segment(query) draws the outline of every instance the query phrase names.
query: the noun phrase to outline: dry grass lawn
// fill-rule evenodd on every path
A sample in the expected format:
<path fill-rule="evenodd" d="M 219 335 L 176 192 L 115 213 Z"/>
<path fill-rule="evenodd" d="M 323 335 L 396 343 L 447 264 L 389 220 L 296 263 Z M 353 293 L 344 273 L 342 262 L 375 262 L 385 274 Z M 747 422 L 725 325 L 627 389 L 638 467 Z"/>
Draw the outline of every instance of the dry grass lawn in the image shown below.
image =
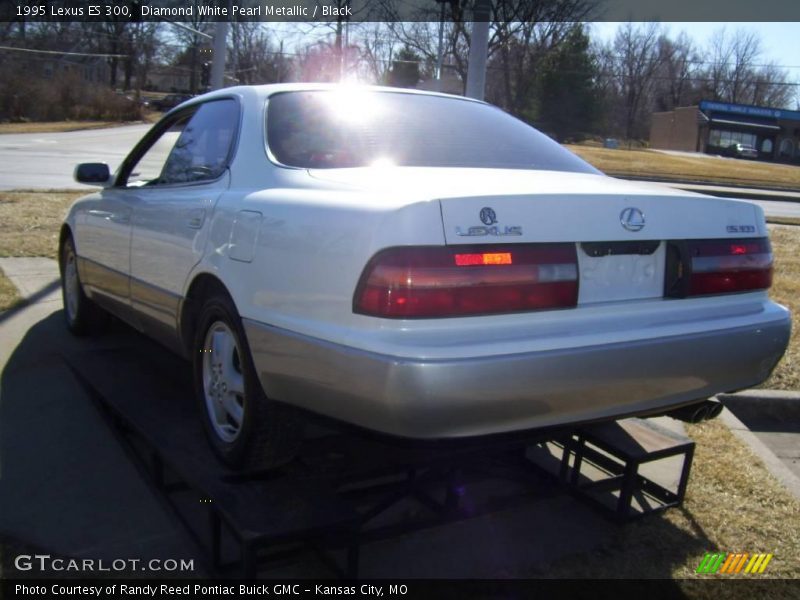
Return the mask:
<path fill-rule="evenodd" d="M 0 134 L 44 133 L 77 131 L 82 130 L 97 129 L 118 126 L 126 123 L 111 121 L 58 121 L 56 122 L 26 122 L 0 123 Z"/>
<path fill-rule="evenodd" d="M 770 235 L 773 249 L 775 267 L 772 287 L 770 293 L 773 299 L 788 307 L 792 313 L 793 328 L 791 342 L 784 357 L 769 379 L 761 387 L 769 389 L 776 389 L 796 391 L 800 390 L 800 227 L 772 226 Z"/>
<path fill-rule="evenodd" d="M 6 310 L 15 306 L 20 300 L 20 298 L 16 288 L 0 269 L 0 311 Z"/>
<path fill-rule="evenodd" d="M 55 258 L 57 254 L 57 244 L 59 227 L 68 208 L 75 199 L 81 196 L 83 192 L 50 192 L 0 191 L 0 257 L 27 256 L 41 256 Z M 9 309 L 16 305 L 20 299 L 16 289 L 0 270 L 0 311 Z"/>
<path fill-rule="evenodd" d="M 0 257 L 23 256 L 39 256 L 55 258 L 57 254 L 58 232 L 66 212 L 73 201 L 84 194 L 84 192 L 54 192 L 0 191 Z"/>
<path fill-rule="evenodd" d="M 570 557 L 546 568 L 546 577 L 627 578 L 674 578 L 689 598 L 721 600 L 737 590 L 693 584 L 692 580 L 729 578 L 752 579 L 750 575 L 697 575 L 696 570 L 706 552 L 774 553 L 763 578 L 800 579 L 800 501 L 790 495 L 740 441 L 718 419 L 700 425 L 687 425 L 688 434 L 696 441 L 696 451 L 684 506 L 653 517 L 648 517 L 619 528 L 609 544 L 592 552 L 591 558 Z M 796 582 L 771 582 L 768 596 L 771 600 L 797 598 L 798 587 Z"/>
<path fill-rule="evenodd" d="M 728 184 L 755 187 L 776 188 L 800 190 L 800 166 L 781 165 L 747 160 L 701 156 L 697 157 L 672 155 L 650 150 L 615 150 L 582 145 L 567 145 L 569 149 L 600 170 L 610 175 L 624 177 L 628 176 L 649 177 L 666 180 L 706 182 L 723 185 Z"/>
<path fill-rule="evenodd" d="M 106 121 L 68 121 L 44 122 L 18 122 L 0 123 L 0 134 L 46 133 L 74 131 L 107 128 L 135 124 L 140 122 Z M 143 122 L 148 123 L 152 123 L 159 119 L 163 113 L 155 111 L 147 111 L 144 116 Z"/>

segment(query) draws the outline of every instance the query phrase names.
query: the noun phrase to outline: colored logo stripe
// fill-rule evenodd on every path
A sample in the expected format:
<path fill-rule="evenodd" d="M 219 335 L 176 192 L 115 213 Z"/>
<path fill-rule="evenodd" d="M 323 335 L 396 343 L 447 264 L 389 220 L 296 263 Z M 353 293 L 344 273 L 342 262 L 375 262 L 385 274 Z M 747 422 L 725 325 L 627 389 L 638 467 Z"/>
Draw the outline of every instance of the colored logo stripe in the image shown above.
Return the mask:
<path fill-rule="evenodd" d="M 716 573 L 726 556 L 724 553 L 716 554 L 718 553 L 707 553 L 696 571 L 698 573 Z"/>
<path fill-rule="evenodd" d="M 749 574 L 763 573 L 774 554 L 755 554 L 751 555 L 748 553 L 706 553 L 696 570 L 696 573 L 700 573 L 711 574 L 715 573 L 726 574 L 737 574 L 743 572 Z"/>

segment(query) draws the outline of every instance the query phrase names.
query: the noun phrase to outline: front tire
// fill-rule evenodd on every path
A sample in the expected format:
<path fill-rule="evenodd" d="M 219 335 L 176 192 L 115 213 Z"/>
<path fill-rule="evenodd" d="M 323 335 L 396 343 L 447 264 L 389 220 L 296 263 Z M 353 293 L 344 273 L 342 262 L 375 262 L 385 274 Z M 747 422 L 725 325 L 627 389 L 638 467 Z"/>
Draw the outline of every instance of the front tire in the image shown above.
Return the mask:
<path fill-rule="evenodd" d="M 62 246 L 60 254 L 61 288 L 62 293 L 63 311 L 67 327 L 74 335 L 81 336 L 89 334 L 102 320 L 104 316 L 102 309 L 89 299 L 84 292 L 78 270 L 74 241 L 71 237 L 67 237 Z"/>
<path fill-rule="evenodd" d="M 214 451 L 224 463 L 234 468 L 244 468 L 253 470 L 275 468 L 290 461 L 296 453 L 302 439 L 302 422 L 291 408 L 270 400 L 264 393 L 251 358 L 239 316 L 231 300 L 226 295 L 218 295 L 206 300 L 201 310 L 193 346 L 194 381 L 195 393 L 207 436 Z"/>

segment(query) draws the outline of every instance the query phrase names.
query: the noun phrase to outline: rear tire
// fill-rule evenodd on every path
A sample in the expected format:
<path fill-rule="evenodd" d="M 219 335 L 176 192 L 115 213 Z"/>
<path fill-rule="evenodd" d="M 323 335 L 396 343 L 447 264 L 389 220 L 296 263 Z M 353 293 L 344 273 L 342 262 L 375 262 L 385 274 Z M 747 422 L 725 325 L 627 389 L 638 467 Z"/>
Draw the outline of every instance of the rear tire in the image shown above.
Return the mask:
<path fill-rule="evenodd" d="M 94 332 L 104 320 L 106 315 L 102 309 L 86 296 L 80 278 L 77 265 L 77 257 L 73 240 L 69 235 L 63 243 L 60 254 L 61 285 L 63 310 L 67 327 L 72 333 L 78 336 L 83 336 Z"/>
<path fill-rule="evenodd" d="M 296 412 L 289 407 L 268 399 L 264 393 L 252 360 L 239 316 L 231 300 L 221 293 L 206 300 L 201 309 L 193 345 L 194 384 L 196 397 L 206 433 L 213 450 L 224 463 L 235 469 L 261 470 L 274 468 L 289 462 L 295 455 L 302 441 L 302 422 Z"/>

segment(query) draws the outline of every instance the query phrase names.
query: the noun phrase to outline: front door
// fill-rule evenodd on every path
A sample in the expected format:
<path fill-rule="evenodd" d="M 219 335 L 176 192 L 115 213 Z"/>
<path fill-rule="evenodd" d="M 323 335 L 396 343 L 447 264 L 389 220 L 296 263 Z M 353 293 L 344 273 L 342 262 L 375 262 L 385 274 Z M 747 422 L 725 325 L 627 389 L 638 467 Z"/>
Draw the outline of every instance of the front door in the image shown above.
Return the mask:
<path fill-rule="evenodd" d="M 191 108 L 179 115 L 163 136 L 170 150 L 157 168 L 148 167 L 148 150 L 131 169 L 125 186 L 134 199 L 130 261 L 130 293 L 133 309 L 139 315 L 142 329 L 171 346 L 178 342 L 178 312 L 185 284 L 192 269 L 201 259 L 205 246 L 212 212 L 218 198 L 227 188 L 229 183 L 228 164 L 238 128 L 239 110 L 237 102 L 231 98 L 207 102 Z M 151 148 L 160 144 L 158 139 Z"/>
<path fill-rule="evenodd" d="M 81 276 L 94 301 L 123 316 L 129 314 L 129 286 L 130 250 L 133 209 L 128 194 L 123 190 L 116 188 L 107 188 L 98 193 L 96 198 L 86 204 L 76 219 L 76 238 L 80 240 Z"/>

